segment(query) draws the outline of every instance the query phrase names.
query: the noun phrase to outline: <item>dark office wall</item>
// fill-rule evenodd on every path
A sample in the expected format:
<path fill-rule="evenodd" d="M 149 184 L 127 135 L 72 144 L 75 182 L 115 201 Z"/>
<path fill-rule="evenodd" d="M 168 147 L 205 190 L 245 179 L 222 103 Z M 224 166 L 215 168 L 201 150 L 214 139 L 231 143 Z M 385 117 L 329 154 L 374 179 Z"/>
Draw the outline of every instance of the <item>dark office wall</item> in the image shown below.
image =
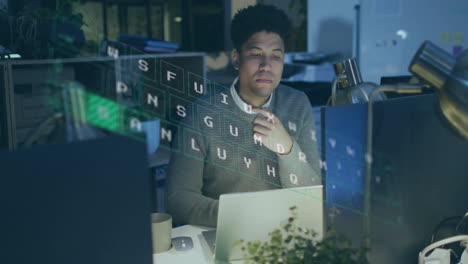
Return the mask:
<path fill-rule="evenodd" d="M 353 56 L 353 35 L 356 29 L 355 20 L 356 12 L 354 8 L 359 2 L 358 0 L 332 0 L 328 1 L 308 0 L 307 21 L 308 38 L 307 43 L 309 52 L 339 52 L 346 56 Z"/>
<path fill-rule="evenodd" d="M 49 0 L 4 0 L 8 2 L 8 8 L 14 13 L 18 12 L 24 8 L 36 9 L 47 4 L 51 4 L 53 3 Z"/>
<path fill-rule="evenodd" d="M 209 52 L 225 50 L 225 38 L 224 34 L 225 26 L 225 13 L 228 9 L 226 9 L 227 1 L 209 0 L 196 1 L 192 0 L 182 1 L 182 9 L 185 10 L 185 16 L 183 22 L 183 48 L 192 51 L 204 51 Z"/>

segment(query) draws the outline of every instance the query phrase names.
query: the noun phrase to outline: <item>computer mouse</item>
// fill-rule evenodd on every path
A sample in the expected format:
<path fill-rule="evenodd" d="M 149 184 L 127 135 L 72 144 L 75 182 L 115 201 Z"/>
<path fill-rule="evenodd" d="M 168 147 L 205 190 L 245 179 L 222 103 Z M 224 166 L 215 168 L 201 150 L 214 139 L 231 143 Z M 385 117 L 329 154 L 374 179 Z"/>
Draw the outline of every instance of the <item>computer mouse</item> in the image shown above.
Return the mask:
<path fill-rule="evenodd" d="M 176 251 L 187 251 L 193 248 L 193 242 L 191 238 L 189 237 L 174 237 L 176 238 L 172 238 L 172 244 L 174 247 Z"/>

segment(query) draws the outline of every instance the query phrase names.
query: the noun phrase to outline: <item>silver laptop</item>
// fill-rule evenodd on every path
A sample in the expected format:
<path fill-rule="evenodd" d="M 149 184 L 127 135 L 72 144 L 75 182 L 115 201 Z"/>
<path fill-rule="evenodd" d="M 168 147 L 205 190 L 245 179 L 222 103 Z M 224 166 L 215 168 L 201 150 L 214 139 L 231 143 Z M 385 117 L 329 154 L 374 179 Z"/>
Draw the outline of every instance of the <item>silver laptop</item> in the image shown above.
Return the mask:
<path fill-rule="evenodd" d="M 241 260 L 245 258 L 241 248 L 232 245 L 238 240 L 251 241 L 257 240 L 264 241 L 269 241 L 268 233 L 276 229 L 281 229 L 281 226 L 291 215 L 290 207 L 296 206 L 298 216 L 296 225 L 311 229 L 318 233 L 317 240 L 321 240 L 323 236 L 324 232 L 323 186 L 316 186 L 243 193 L 224 194 L 220 196 L 217 226 L 217 230 L 207 231 L 203 232 L 202 234 L 214 254 L 215 261 L 218 262 Z"/>

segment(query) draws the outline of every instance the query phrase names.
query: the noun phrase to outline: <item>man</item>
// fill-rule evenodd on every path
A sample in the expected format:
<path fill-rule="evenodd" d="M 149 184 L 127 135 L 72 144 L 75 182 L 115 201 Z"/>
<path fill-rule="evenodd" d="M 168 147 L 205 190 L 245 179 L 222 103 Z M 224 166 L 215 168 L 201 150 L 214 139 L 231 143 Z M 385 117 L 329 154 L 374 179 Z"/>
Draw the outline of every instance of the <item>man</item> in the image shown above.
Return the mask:
<path fill-rule="evenodd" d="M 290 22 L 285 13 L 273 6 L 257 5 L 240 10 L 233 19 L 231 29 L 231 36 L 235 49 L 232 54 L 233 64 L 239 75 L 229 89 L 215 85 L 214 95 L 200 98 L 180 126 L 184 130 L 179 133 L 180 150 L 172 156 L 168 174 L 167 208 L 176 223 L 209 226 L 217 226 L 218 199 L 221 194 L 315 185 L 321 184 L 315 135 L 314 120 L 310 103 L 304 93 L 279 84 L 282 74 L 284 62 L 284 46 L 290 30 Z"/>

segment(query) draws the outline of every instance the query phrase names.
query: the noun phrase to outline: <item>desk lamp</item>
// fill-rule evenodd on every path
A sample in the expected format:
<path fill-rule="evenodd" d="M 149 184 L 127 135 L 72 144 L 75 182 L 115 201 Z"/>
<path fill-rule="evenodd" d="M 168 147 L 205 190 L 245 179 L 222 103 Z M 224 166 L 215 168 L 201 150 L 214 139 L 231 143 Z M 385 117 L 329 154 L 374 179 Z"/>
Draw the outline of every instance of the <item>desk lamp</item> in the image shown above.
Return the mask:
<path fill-rule="evenodd" d="M 332 86 L 331 105 L 333 106 L 337 105 L 352 104 L 368 102 L 373 91 L 374 91 L 379 87 L 375 84 L 370 82 L 363 82 L 359 67 L 355 58 L 351 58 L 338 62 L 333 65 L 336 76 Z M 375 95 L 375 100 L 385 100 L 386 96 L 382 93 Z"/>
<path fill-rule="evenodd" d="M 455 131 L 465 139 L 468 139 L 468 49 L 464 50 L 456 59 L 444 50 L 426 40 L 421 46 L 415 55 L 409 66 L 409 71 L 419 78 L 423 80 L 436 89 L 439 107 L 443 115 Z"/>

